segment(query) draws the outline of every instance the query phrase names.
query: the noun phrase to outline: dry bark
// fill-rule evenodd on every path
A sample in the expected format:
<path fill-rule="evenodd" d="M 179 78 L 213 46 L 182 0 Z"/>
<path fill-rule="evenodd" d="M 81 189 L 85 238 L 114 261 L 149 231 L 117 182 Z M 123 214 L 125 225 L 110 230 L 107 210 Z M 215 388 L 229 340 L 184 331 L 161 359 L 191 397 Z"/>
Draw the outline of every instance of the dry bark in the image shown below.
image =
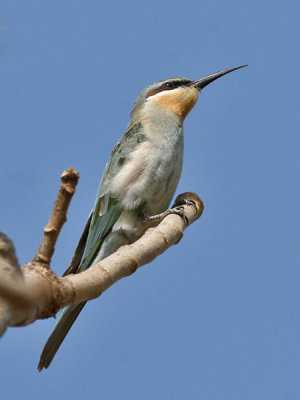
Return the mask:
<path fill-rule="evenodd" d="M 35 320 L 52 317 L 64 306 L 71 304 L 89 300 L 95 298 L 120 279 L 132 274 L 140 267 L 150 262 L 168 248 L 181 240 L 185 228 L 201 216 L 203 209 L 203 203 L 195 193 L 188 192 L 178 196 L 174 205 L 177 211 L 180 206 L 183 215 L 173 214 L 168 214 L 156 227 L 148 229 L 144 235 L 135 243 L 121 247 L 118 251 L 81 273 L 58 277 L 49 267 L 59 233 L 66 219 L 67 210 L 75 190 L 80 175 L 72 168 L 68 168 L 61 176 L 61 185 L 48 223 L 44 230 L 42 241 L 32 261 L 20 268 L 14 250 L 13 244 L 4 234 L 0 234 L 0 334 L 4 333 L 8 326 L 24 326 L 34 322 Z"/>

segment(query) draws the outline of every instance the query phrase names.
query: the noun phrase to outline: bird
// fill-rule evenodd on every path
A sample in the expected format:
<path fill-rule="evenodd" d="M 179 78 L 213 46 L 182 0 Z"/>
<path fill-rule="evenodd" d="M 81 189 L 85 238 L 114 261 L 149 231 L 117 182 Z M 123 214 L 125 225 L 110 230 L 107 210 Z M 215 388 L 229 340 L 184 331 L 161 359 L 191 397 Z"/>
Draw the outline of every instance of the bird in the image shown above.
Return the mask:
<path fill-rule="evenodd" d="M 114 252 L 123 245 L 133 243 L 142 236 L 149 226 L 155 224 L 156 216 L 167 210 L 176 190 L 182 170 L 184 141 L 183 134 L 183 122 L 195 104 L 202 89 L 220 77 L 246 66 L 242 65 L 231 68 L 225 69 L 196 80 L 192 80 L 180 77 L 161 80 L 146 87 L 138 96 L 131 111 L 129 124 L 123 136 L 114 147 L 105 168 L 100 184 L 93 209 L 89 217 L 70 264 L 63 276 L 72 273 L 78 273 L 97 263 Z M 66 306 L 62 311 L 60 316 L 41 353 L 38 369 L 48 368 L 65 337 L 84 306 L 85 302 Z"/>

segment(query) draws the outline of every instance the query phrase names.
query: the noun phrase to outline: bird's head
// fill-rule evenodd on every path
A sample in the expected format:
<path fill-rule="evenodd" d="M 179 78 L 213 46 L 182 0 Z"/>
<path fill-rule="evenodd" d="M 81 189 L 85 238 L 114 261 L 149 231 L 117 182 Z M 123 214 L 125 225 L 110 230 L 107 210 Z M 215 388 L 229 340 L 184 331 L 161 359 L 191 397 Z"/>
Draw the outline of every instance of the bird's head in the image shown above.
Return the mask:
<path fill-rule="evenodd" d="M 143 109 L 146 104 L 157 105 L 174 114 L 182 121 L 183 121 L 197 101 L 199 95 L 201 90 L 210 83 L 219 78 L 233 71 L 246 66 L 247 65 L 243 65 L 220 71 L 197 80 L 190 80 L 186 78 L 178 77 L 180 78 L 171 78 L 153 83 L 145 88 L 138 97 L 134 105 L 131 116 L 133 119 Z"/>

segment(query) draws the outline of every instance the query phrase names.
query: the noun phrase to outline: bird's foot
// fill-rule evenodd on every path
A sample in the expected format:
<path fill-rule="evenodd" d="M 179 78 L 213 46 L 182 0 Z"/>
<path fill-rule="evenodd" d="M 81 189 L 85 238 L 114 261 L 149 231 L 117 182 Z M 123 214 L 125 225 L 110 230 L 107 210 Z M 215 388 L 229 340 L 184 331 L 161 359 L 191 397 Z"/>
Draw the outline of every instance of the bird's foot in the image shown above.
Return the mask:
<path fill-rule="evenodd" d="M 145 212 L 142 216 L 144 222 L 160 222 L 167 216 L 171 214 L 175 214 L 178 215 L 183 218 L 184 222 L 188 225 L 189 223 L 188 219 L 185 214 L 183 210 L 183 206 L 178 206 L 171 209 L 167 209 L 167 210 L 159 214 L 152 216 L 148 216 Z"/>
<path fill-rule="evenodd" d="M 184 206 L 185 205 L 192 206 L 195 210 L 196 214 L 200 208 L 200 215 L 201 215 L 204 208 L 204 206 L 202 200 L 195 193 L 191 192 L 186 192 L 177 196 L 173 205 L 172 204 L 172 208 L 179 208 Z"/>

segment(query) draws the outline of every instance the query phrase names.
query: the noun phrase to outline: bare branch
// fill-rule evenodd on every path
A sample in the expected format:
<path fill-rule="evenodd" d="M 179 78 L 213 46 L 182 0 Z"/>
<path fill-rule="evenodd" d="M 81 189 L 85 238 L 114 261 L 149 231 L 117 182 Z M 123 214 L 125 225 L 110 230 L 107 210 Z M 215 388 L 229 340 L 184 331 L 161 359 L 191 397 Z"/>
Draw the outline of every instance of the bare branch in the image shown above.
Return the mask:
<path fill-rule="evenodd" d="M 203 203 L 196 194 L 188 192 L 177 197 L 174 206 L 177 214 L 168 213 L 159 225 L 150 229 L 135 243 L 121 247 L 118 251 L 86 270 L 78 274 L 72 274 L 59 278 L 49 267 L 55 244 L 61 228 L 66 219 L 66 213 L 78 179 L 78 173 L 71 168 L 63 173 L 61 186 L 48 224 L 44 231 L 44 235 L 38 251 L 33 260 L 20 270 L 14 255 L 12 244 L 5 236 L 0 236 L 0 333 L 5 331 L 7 326 L 23 326 L 33 322 L 38 319 L 47 318 L 56 314 L 58 310 L 66 305 L 89 300 L 97 297 L 121 278 L 131 275 L 140 267 L 150 262 L 169 247 L 179 242 L 186 227 L 201 216 L 203 209 Z M 183 212 L 178 214 L 178 208 Z"/>
<path fill-rule="evenodd" d="M 2 269 L 6 265 L 9 269 L 13 268 L 14 271 L 19 269 L 19 265 L 14 246 L 12 242 L 5 234 L 0 232 L 0 274 Z"/>
<path fill-rule="evenodd" d="M 66 216 L 68 208 L 78 182 L 79 176 L 78 172 L 71 168 L 64 171 L 61 176 L 61 181 L 62 181 L 57 198 L 54 205 L 50 219 L 47 225 L 44 229 L 44 234 L 38 250 L 33 259 L 32 262 L 43 263 L 49 266 L 58 236 L 63 225 L 67 220 Z"/>
<path fill-rule="evenodd" d="M 72 293 L 65 294 L 65 298 L 70 296 L 75 303 L 92 299 L 98 297 L 108 288 L 120 279 L 132 274 L 140 267 L 151 262 L 171 246 L 178 243 L 181 239 L 184 231 L 187 226 L 184 218 L 175 214 L 170 214 L 156 227 L 148 229 L 142 237 L 133 244 L 123 246 L 117 251 L 97 264 L 79 274 L 72 274 L 64 277 L 64 282 L 71 283 Z M 182 205 L 182 211 L 190 224 L 200 217 L 204 208 L 201 199 L 194 193 L 185 193 L 180 196 L 183 202 L 183 198 L 187 204 Z M 177 208 L 180 203 L 181 205 L 179 195 L 175 202 Z"/>

